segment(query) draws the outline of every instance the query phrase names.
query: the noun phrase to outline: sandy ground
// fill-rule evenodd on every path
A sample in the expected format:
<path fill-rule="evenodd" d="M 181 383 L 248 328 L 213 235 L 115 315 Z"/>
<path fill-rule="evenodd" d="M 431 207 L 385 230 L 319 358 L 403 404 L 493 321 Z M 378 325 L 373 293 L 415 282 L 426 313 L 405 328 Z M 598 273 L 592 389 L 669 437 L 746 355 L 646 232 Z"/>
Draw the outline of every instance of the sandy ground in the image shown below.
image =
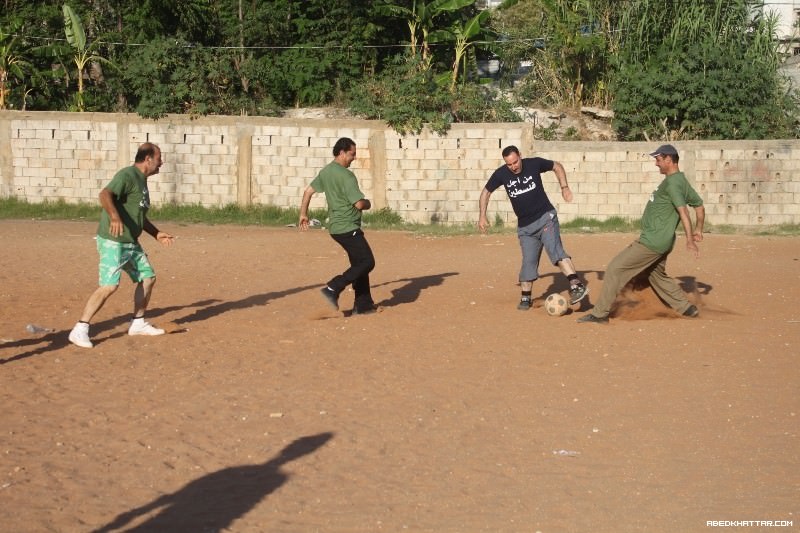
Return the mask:
<path fill-rule="evenodd" d="M 800 310 L 800 239 L 708 235 L 697 261 L 679 244 L 668 265 L 701 309 L 700 319 L 682 319 L 661 305 L 649 289 L 627 295 L 610 325 L 576 324 L 577 309 L 562 317 L 549 317 L 540 306 L 545 294 L 567 289 L 566 280 L 547 263 L 534 287 L 538 308 L 517 312 L 519 249 L 514 235 L 433 237 L 366 231 L 379 263 L 371 278 L 380 313 L 351 317 L 352 293 L 342 294 L 342 313 L 327 311 L 317 288 L 345 265 L 344 254 L 323 230 L 159 224 L 179 237 L 171 249 L 143 241 L 159 275 L 148 318 L 175 331 L 161 337 L 130 337 L 125 334 L 131 308 L 132 285 L 127 279 L 97 317 L 91 331 L 97 346 L 89 351 L 68 344 L 67 335 L 96 283 L 95 222 L 0 221 L 0 530 L 11 532 L 154 531 L 197 532 L 681 532 L 710 531 L 706 521 L 771 520 L 792 522 L 785 528 L 745 527 L 739 531 L 800 531 Z M 597 295 L 605 265 L 634 235 L 565 235 L 565 246 Z M 28 323 L 55 331 L 27 333 Z"/>

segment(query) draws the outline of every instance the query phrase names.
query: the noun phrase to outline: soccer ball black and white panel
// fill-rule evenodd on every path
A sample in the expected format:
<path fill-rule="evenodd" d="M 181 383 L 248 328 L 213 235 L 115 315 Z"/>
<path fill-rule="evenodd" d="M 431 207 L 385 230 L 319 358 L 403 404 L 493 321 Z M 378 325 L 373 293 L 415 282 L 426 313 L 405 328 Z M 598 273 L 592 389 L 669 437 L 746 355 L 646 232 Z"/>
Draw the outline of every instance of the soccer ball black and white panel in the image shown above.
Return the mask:
<path fill-rule="evenodd" d="M 567 312 L 569 305 L 565 297 L 558 293 L 549 294 L 545 300 L 544 307 L 547 313 L 552 316 L 562 316 Z"/>

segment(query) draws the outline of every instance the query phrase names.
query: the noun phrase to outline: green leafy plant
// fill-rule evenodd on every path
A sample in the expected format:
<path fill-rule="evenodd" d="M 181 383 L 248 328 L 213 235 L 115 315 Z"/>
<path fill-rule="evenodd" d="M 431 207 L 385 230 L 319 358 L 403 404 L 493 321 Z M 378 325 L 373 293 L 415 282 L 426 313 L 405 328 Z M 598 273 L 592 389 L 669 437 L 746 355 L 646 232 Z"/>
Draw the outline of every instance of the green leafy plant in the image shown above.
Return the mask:
<path fill-rule="evenodd" d="M 610 70 L 610 58 L 616 50 L 615 14 L 622 3 L 611 0 L 533 0 L 525 2 L 505 2 L 493 14 L 489 25 L 496 34 L 501 36 L 500 41 L 493 49 L 503 66 L 503 82 L 514 86 L 515 97 L 523 105 L 531 104 L 558 107 L 578 107 L 585 104 L 606 105 L 610 97 L 607 86 Z M 517 67 L 524 62 L 529 66 L 528 71 L 522 74 Z"/>
<path fill-rule="evenodd" d="M 436 18 L 444 13 L 456 11 L 474 3 L 475 0 L 413 0 L 410 8 L 400 4 L 390 4 L 380 7 L 382 12 L 405 19 L 409 30 L 410 42 L 410 53 L 412 61 L 420 68 L 427 69 L 431 67 L 431 55 L 430 50 L 431 34 L 439 29 L 434 26 Z"/>
<path fill-rule="evenodd" d="M 660 3 L 645 1 L 627 4 L 622 21 L 632 29 L 631 35 L 623 40 L 618 71 L 613 81 L 615 127 L 620 138 L 626 140 L 729 139 L 782 138 L 797 136 L 798 103 L 793 94 L 788 93 L 778 70 L 780 64 L 775 33 L 777 21 L 773 15 L 753 16 L 758 3 L 752 0 L 714 0 L 707 2 L 677 0 L 672 13 L 666 14 Z"/>
<path fill-rule="evenodd" d="M 481 23 L 485 21 L 489 15 L 489 11 L 482 11 L 465 23 L 454 25 L 450 32 L 455 38 L 454 60 L 452 68 L 451 81 L 450 88 L 451 92 L 455 90 L 459 70 L 469 48 L 475 44 L 474 40 L 483 30 Z"/>
<path fill-rule="evenodd" d="M 97 62 L 111 65 L 111 62 L 97 53 L 98 41 L 87 43 L 86 33 L 80 18 L 67 3 L 63 5 L 64 25 L 64 29 L 67 41 L 73 52 L 73 60 L 77 68 L 77 72 L 76 76 L 78 85 L 78 91 L 76 95 L 76 107 L 78 111 L 84 111 L 84 84 L 83 80 L 85 67 L 92 62 Z"/>
<path fill-rule="evenodd" d="M 490 89 L 477 85 L 469 84 L 462 86 L 456 91 L 441 90 L 431 70 L 421 69 L 413 62 L 398 57 L 392 67 L 377 77 L 362 84 L 351 92 L 349 106 L 353 113 L 368 119 L 384 120 L 391 127 L 400 134 L 412 133 L 417 134 L 427 125 L 431 130 L 442 135 L 446 133 L 453 122 L 512 122 L 521 120 L 508 102 L 500 98 Z"/>
<path fill-rule="evenodd" d="M 6 109 L 8 106 L 8 97 L 11 92 L 11 87 L 12 83 L 24 83 L 26 71 L 30 71 L 32 67 L 31 63 L 25 58 L 24 53 L 19 44 L 19 40 L 15 35 L 21 26 L 21 21 L 15 20 L 10 25 L 7 30 L 0 26 L 0 109 Z"/>
<path fill-rule="evenodd" d="M 534 128 L 534 137 L 541 140 L 546 141 L 552 141 L 557 140 L 557 134 L 558 124 L 554 122 L 545 127 L 543 126 L 538 126 Z"/>

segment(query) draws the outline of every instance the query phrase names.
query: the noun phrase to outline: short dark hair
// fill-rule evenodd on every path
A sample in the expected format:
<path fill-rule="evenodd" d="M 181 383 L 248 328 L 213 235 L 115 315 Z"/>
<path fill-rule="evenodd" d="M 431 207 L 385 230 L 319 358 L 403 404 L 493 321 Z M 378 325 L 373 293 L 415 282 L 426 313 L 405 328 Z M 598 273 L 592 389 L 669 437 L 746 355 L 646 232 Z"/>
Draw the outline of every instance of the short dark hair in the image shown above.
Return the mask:
<path fill-rule="evenodd" d="M 357 144 L 351 139 L 346 137 L 342 137 L 334 144 L 332 152 L 334 157 L 336 157 L 342 152 L 350 151 L 349 150 Z"/>
<path fill-rule="evenodd" d="M 139 163 L 144 162 L 147 157 L 154 157 L 157 150 L 159 150 L 158 146 L 154 144 L 149 142 L 144 142 L 138 149 L 135 158 L 135 163 Z"/>
<path fill-rule="evenodd" d="M 512 153 L 516 153 L 519 157 L 520 153 L 519 150 L 516 146 L 512 145 L 508 145 L 502 152 L 502 156 L 503 158 L 507 157 Z"/>

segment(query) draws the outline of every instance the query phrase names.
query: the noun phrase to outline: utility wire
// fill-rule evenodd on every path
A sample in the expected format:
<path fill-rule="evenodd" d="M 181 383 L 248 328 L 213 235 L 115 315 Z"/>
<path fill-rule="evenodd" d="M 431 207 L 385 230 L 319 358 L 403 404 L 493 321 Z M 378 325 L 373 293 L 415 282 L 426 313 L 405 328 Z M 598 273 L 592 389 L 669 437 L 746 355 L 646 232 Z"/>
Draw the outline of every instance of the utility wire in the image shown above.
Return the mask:
<path fill-rule="evenodd" d="M 409 43 L 378 45 L 300 45 L 274 46 L 210 46 L 188 43 L 183 46 L 187 48 L 201 47 L 212 50 L 278 50 L 301 49 L 322 49 L 335 48 L 339 49 L 352 48 L 367 48 L 371 49 L 384 48 L 408 48 L 413 46 Z M 523 43 L 534 44 L 543 42 L 547 38 L 508 39 L 489 41 L 470 41 L 470 43 L 483 45 L 496 44 L 502 45 Z M 19 34 L 7 34 L 13 37 L 50 42 L 66 42 L 65 38 L 27 36 Z M 133 43 L 94 41 L 98 44 L 113 46 L 142 47 L 147 45 L 140 43 Z M 450 44 L 442 43 L 428 43 L 428 48 L 450 46 Z"/>

